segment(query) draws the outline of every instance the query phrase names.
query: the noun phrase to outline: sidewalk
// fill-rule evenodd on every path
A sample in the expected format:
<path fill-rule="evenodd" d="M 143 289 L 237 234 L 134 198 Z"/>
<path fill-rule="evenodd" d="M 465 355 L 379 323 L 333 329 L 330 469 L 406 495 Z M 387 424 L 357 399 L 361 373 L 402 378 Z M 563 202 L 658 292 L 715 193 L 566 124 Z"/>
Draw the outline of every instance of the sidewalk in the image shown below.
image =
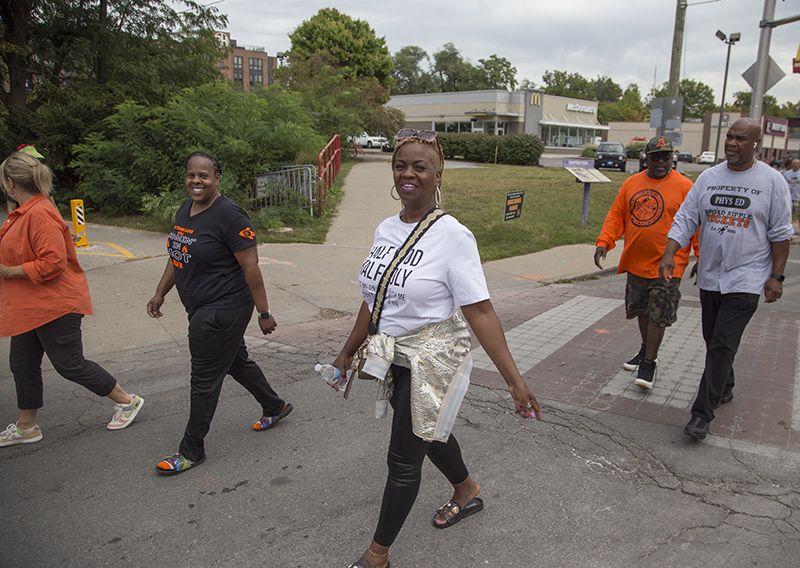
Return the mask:
<path fill-rule="evenodd" d="M 83 322 L 85 352 L 115 375 L 125 389 L 145 397 L 146 405 L 130 429 L 108 432 L 113 404 L 61 379 L 45 361 L 45 407 L 40 413 L 43 442 L 0 449 L 4 485 L 0 495 L 0 566 L 184 566 L 344 568 L 362 552 L 372 536 L 385 477 L 389 422 L 372 419 L 375 385 L 357 380 L 348 401 L 338 396 L 313 372 L 313 364 L 332 360 L 351 328 L 361 301 L 356 277 L 378 222 L 400 208 L 389 196 L 391 177 L 385 156 L 366 156 L 345 181 L 345 201 L 324 245 L 263 245 L 258 248 L 271 306 L 280 327 L 266 339 L 252 324 L 246 337 L 252 358 L 260 364 L 278 393 L 296 408 L 277 428 L 261 433 L 249 429 L 260 412 L 250 396 L 232 380 L 226 381 L 206 446 L 209 459 L 198 468 L 171 479 L 154 473 L 155 462 L 176 450 L 189 410 L 186 316 L 174 290 L 166 299 L 161 320 L 149 319 L 144 310 L 165 267 L 164 236 L 89 225 L 89 241 L 112 243 L 134 253 L 135 259 L 78 255 L 87 272 L 96 314 Z M 568 279 L 595 273 L 592 245 L 577 245 L 484 264 L 493 302 L 521 372 L 539 398 L 545 420 L 539 423 L 517 417 L 499 375 L 476 343 L 473 381 L 454 429 L 472 474 L 481 485 L 486 510 L 443 532 L 430 526 L 432 512 L 451 497 L 448 483 L 427 463 L 419 498 L 390 554 L 393 568 L 545 565 L 553 568 L 704 565 L 794 567 L 800 554 L 799 401 L 796 386 L 800 313 L 790 303 L 760 308 L 748 328 L 737 361 L 736 399 L 719 410 L 706 442 L 693 444 L 682 432 L 704 361 L 696 292 L 686 278 L 678 323 L 666 333 L 656 387 L 648 393 L 633 385 L 633 375 L 620 367 L 639 347 L 637 326 L 623 317 L 624 275 L 577 281 Z M 8 365 L 0 365 L 0 417 L 14 421 L 16 400 Z M 792 246 L 786 290 L 800 287 L 800 252 Z M 609 253 L 606 268 L 616 265 L 619 247 Z"/>

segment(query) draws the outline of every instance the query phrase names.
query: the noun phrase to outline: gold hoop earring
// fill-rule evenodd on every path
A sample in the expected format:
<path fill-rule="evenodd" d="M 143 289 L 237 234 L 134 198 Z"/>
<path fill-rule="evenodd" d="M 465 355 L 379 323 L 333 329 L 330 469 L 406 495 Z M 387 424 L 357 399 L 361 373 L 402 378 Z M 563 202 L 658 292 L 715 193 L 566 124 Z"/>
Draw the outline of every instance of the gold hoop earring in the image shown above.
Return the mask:
<path fill-rule="evenodd" d="M 442 192 L 440 186 L 437 185 L 436 188 L 434 197 L 435 199 L 435 203 L 436 207 L 441 207 L 442 199 Z"/>
<path fill-rule="evenodd" d="M 390 196 L 395 200 L 401 200 L 401 197 L 398 195 L 396 198 L 394 194 L 396 188 L 394 184 L 390 189 Z"/>

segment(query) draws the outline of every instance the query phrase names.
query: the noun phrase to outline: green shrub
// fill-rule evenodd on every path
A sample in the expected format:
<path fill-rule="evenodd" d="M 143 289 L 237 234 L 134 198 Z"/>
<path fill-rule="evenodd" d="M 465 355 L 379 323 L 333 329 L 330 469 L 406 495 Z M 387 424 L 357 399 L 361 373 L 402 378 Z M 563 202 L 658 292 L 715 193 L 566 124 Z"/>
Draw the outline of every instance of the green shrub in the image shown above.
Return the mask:
<path fill-rule="evenodd" d="M 646 144 L 643 142 L 634 142 L 626 146 L 626 152 L 627 158 L 634 159 L 638 159 L 640 155 L 642 149 Z"/>
<path fill-rule="evenodd" d="M 596 153 L 597 149 L 597 145 L 587 145 L 582 149 L 581 153 L 581 157 L 586 157 L 591 158 L 592 156 L 593 158 Z"/>
<path fill-rule="evenodd" d="M 537 165 L 545 146 L 537 136 L 526 134 L 514 134 L 502 136 L 496 136 L 485 134 L 457 133 L 440 133 L 439 138 L 446 159 L 461 158 L 466 160 L 484 163 L 498 163 L 516 165 Z"/>
<path fill-rule="evenodd" d="M 295 163 L 298 156 L 316 155 L 325 142 L 312 128 L 311 118 L 303 111 L 296 95 L 273 89 L 264 89 L 255 95 L 235 90 L 226 83 L 219 82 L 183 91 L 165 106 L 146 108 L 133 102 L 118 105 L 116 112 L 102 122 L 99 130 L 74 147 L 76 158 L 72 164 L 79 175 L 78 191 L 88 206 L 115 215 L 145 211 L 167 215 L 160 209 L 169 208 L 186 197 L 183 170 L 185 158 L 193 151 L 201 150 L 215 156 L 223 167 L 219 190 L 244 208 L 249 209 L 250 189 L 254 175 L 275 166 Z"/>

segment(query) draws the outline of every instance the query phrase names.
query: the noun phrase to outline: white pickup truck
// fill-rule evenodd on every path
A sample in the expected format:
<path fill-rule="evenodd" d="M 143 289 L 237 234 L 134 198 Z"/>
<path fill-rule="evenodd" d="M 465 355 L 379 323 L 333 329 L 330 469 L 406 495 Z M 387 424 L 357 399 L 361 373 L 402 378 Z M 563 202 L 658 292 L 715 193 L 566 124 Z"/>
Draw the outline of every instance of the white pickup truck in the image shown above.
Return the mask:
<path fill-rule="evenodd" d="M 385 137 L 368 135 L 366 132 L 362 132 L 359 136 L 355 137 L 353 141 L 354 143 L 362 146 L 368 148 L 380 148 L 387 140 Z"/>

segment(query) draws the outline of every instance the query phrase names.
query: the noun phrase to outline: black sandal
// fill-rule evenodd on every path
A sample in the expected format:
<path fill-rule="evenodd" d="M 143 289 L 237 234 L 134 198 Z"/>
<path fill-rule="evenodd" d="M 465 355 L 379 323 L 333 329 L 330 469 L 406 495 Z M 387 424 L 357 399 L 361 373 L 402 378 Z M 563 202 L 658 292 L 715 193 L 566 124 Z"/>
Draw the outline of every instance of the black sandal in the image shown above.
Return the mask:
<path fill-rule="evenodd" d="M 482 499 L 476 497 L 471 500 L 462 508 L 457 505 L 454 501 L 450 501 L 438 509 L 436 513 L 444 519 L 445 523 L 438 523 L 435 515 L 432 521 L 434 527 L 442 529 L 447 528 L 459 522 L 464 518 L 482 510 L 484 506 Z"/>

